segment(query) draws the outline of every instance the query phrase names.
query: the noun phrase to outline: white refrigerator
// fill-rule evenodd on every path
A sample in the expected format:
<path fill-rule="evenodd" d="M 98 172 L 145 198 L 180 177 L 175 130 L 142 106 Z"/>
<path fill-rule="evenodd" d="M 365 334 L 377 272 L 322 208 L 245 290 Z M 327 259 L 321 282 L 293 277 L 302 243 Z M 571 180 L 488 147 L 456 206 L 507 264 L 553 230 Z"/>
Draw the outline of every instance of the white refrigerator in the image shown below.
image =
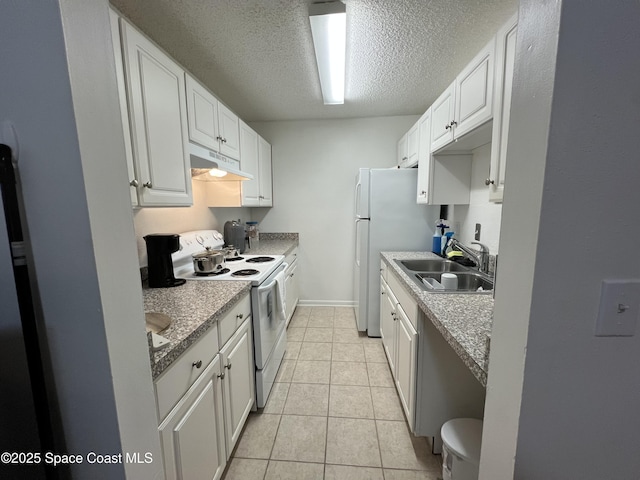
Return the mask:
<path fill-rule="evenodd" d="M 369 337 L 380 337 L 379 299 L 380 281 L 380 251 L 430 251 L 434 230 L 440 211 L 439 206 L 420 205 L 416 203 L 417 191 L 417 169 L 378 169 L 360 168 L 356 178 L 355 193 L 355 222 L 354 299 L 357 327 L 359 331 L 366 331 Z"/>

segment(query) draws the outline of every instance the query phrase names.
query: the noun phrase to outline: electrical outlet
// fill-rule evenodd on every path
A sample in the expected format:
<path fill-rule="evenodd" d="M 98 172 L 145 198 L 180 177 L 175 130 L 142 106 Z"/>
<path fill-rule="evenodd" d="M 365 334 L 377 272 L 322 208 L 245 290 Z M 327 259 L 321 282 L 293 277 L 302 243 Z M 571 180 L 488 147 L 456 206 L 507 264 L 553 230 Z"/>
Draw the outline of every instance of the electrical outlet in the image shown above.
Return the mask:
<path fill-rule="evenodd" d="M 475 231 L 474 235 L 475 241 L 480 241 L 481 235 L 481 225 L 480 223 L 476 223 L 475 226 Z"/>

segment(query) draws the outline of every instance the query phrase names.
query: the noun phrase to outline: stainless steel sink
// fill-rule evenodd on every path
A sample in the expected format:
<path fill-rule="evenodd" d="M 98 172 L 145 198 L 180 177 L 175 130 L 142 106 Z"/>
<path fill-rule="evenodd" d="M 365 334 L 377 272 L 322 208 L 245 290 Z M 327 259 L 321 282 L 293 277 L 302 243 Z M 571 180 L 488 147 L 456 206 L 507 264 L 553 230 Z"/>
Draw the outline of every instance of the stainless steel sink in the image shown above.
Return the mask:
<path fill-rule="evenodd" d="M 467 268 L 453 261 L 444 259 L 418 259 L 414 260 L 403 260 L 397 261 L 407 269 L 416 272 L 450 272 L 467 271 Z"/>
<path fill-rule="evenodd" d="M 493 281 L 491 277 L 484 273 L 449 260 L 436 258 L 434 259 L 394 260 L 400 267 L 411 279 L 417 285 L 423 290 L 432 293 L 463 293 L 476 294 L 491 293 L 493 289 Z M 442 273 L 454 273 L 458 278 L 458 288 L 454 290 L 452 289 L 445 289 L 440 286 Z"/>
<path fill-rule="evenodd" d="M 417 273 L 414 277 L 417 284 L 426 290 L 436 293 L 475 293 L 490 292 L 493 288 L 493 283 L 490 277 L 480 272 L 466 271 L 468 272 L 456 272 L 458 283 L 458 288 L 454 290 L 442 289 L 432 289 L 426 286 L 422 280 L 425 278 L 430 278 L 435 280 L 440 283 L 441 281 L 441 274 L 437 273 Z"/>

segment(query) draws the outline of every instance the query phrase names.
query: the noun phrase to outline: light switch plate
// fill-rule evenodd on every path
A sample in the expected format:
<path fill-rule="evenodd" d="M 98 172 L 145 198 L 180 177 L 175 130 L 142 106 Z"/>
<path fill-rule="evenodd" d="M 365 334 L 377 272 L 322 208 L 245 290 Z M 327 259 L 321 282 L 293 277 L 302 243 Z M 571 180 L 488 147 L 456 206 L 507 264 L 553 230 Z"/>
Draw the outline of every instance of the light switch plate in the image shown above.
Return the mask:
<path fill-rule="evenodd" d="M 596 336 L 634 336 L 637 329 L 638 318 L 640 314 L 640 280 L 604 280 L 601 289 L 600 304 L 595 333 Z"/>

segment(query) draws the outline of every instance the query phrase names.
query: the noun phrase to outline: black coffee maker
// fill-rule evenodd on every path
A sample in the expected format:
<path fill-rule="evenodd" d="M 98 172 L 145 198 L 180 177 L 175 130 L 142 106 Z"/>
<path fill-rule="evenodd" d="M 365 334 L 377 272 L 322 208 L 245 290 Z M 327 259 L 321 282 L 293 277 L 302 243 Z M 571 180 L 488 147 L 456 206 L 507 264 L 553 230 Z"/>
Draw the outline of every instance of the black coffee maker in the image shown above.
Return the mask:
<path fill-rule="evenodd" d="M 183 284 L 187 281 L 183 279 L 176 279 L 174 275 L 171 254 L 179 250 L 180 247 L 179 242 L 180 235 L 176 234 L 150 234 L 143 237 L 146 243 L 148 262 L 148 286 L 154 288 L 165 288 L 178 286 Z"/>

